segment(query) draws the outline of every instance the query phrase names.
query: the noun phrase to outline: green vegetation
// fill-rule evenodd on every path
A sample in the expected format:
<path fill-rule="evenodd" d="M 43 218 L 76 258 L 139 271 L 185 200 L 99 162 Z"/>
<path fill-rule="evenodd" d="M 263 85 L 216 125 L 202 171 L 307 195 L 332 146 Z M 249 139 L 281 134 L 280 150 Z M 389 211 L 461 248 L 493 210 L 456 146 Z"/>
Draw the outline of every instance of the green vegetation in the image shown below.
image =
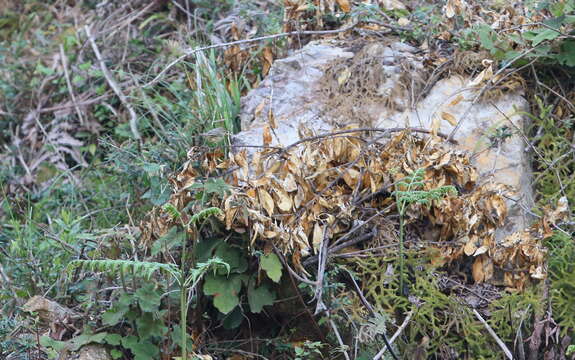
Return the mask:
<path fill-rule="evenodd" d="M 575 354 L 575 345 L 562 343 L 575 336 L 575 180 L 575 84 L 575 4 L 574 0 L 524 1 L 529 29 L 520 33 L 479 22 L 462 10 L 446 21 L 443 1 L 386 10 L 367 2 L 327 1 L 331 6 L 320 7 L 317 2 L 305 1 L 289 17 L 280 2 L 227 0 L 223 1 L 78 1 L 74 7 L 66 1 L 4 1 L 0 21 L 0 359 L 39 360 L 76 352 L 87 344 L 103 345 L 113 359 L 201 359 L 237 356 L 276 359 L 373 359 L 407 318 L 406 325 L 383 358 L 446 359 L 503 359 L 498 345 L 472 311 L 471 301 L 488 312 L 488 325 L 515 354 L 518 340 L 529 350 L 533 333 L 553 340 L 538 345 L 538 354 Z M 208 154 L 223 162 L 230 150 L 230 136 L 240 131 L 240 97 L 265 78 L 267 50 L 277 58 L 314 37 L 283 38 L 251 43 L 244 48 L 215 48 L 188 56 L 152 83 L 153 79 L 190 48 L 294 30 L 333 30 L 354 22 L 376 25 L 362 29 L 361 35 L 383 32 L 377 25 L 415 46 L 427 46 L 436 57 L 441 44 L 461 52 L 483 52 L 499 67 L 525 79 L 531 126 L 524 130 L 531 147 L 536 205 L 531 212 L 544 218 L 562 197 L 569 201 L 571 219 L 551 225 L 546 239 L 548 278 L 517 292 L 472 287 L 472 280 L 454 285 L 443 268 L 433 266 L 424 246 L 415 245 L 405 221 L 408 211 L 458 193 L 452 185 L 427 189 L 422 168 L 391 187 L 398 214 L 390 220 L 400 242 L 377 256 L 329 260 L 321 285 L 303 282 L 295 275 L 313 279 L 319 268 L 301 265 L 300 259 L 285 257 L 270 245 L 255 248 L 249 233 L 226 228 L 223 200 L 236 189 L 224 181 L 215 162 L 206 166 Z M 78 324 L 60 319 L 46 325 L 42 313 L 25 313 L 22 304 L 38 294 L 82 315 Z M 136 115 L 137 139 L 128 107 L 112 90 L 102 65 L 109 69 Z M 89 24 L 104 61 L 97 59 L 83 27 Z M 183 171 L 194 173 L 196 182 L 182 185 L 177 175 Z M 496 128 L 492 141 L 501 141 L 509 136 L 508 128 Z M 211 141 L 204 135 L 217 128 L 223 131 L 221 140 Z M 324 301 L 329 311 L 312 314 L 317 300 Z M 459 72 L 474 74 L 482 70 L 475 62 Z M 506 11 L 506 6 L 494 1 L 491 11 Z M 467 277 L 470 263 L 455 264 Z M 154 231 L 163 234 L 150 244 L 147 240 Z M 315 298 L 317 285 L 324 291 L 322 299 Z M 353 3 L 349 12 L 343 11 L 344 3 Z"/>

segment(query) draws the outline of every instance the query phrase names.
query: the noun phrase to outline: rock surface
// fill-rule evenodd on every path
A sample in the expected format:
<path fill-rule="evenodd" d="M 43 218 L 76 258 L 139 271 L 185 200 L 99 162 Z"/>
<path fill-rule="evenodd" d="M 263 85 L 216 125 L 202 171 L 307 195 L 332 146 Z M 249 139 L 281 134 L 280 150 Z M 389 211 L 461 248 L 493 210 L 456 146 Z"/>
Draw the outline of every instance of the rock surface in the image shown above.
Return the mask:
<path fill-rule="evenodd" d="M 104 346 L 96 344 L 91 345 L 87 345 L 82 347 L 78 352 L 78 353 L 72 356 L 72 359 L 83 360 L 112 360 L 112 358 L 107 350 Z"/>
<path fill-rule="evenodd" d="M 355 124 L 384 128 L 408 126 L 429 129 L 433 126 L 441 132 L 449 134 L 457 121 L 462 123 L 454 136 L 458 148 L 472 153 L 474 163 L 481 175 L 480 183 L 493 181 L 511 186 L 518 194 L 508 201 L 509 214 L 507 224 L 498 234 L 497 239 L 523 228 L 529 223 L 529 210 L 532 206 L 531 173 L 522 132 L 527 118 L 520 114 L 529 107 L 520 92 L 503 94 L 488 101 L 474 101 L 481 88 L 473 85 L 471 78 L 456 75 L 440 80 L 424 92 L 418 91 L 425 88 L 423 60 L 416 49 L 406 44 L 389 41 L 357 47 L 330 42 L 313 42 L 286 58 L 274 62 L 269 77 L 242 99 L 241 123 L 243 131 L 234 137 L 234 145 L 262 145 L 263 131 L 270 118 L 270 105 L 277 127 L 273 133 L 271 146 L 286 146 L 299 140 L 302 126 L 316 134 L 326 133 L 337 127 Z"/>

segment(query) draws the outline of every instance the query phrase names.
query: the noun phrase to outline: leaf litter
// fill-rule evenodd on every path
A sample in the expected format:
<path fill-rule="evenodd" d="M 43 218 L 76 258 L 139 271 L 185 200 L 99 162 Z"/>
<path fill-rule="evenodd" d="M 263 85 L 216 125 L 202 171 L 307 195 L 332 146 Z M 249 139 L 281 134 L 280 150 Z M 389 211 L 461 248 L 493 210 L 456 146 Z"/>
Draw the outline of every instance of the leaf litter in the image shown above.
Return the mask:
<path fill-rule="evenodd" d="M 249 155 L 246 150 L 226 154 L 220 150 L 211 152 L 191 151 L 182 171 L 171 179 L 175 190 L 169 202 L 179 209 L 201 205 L 193 203 L 195 186 L 205 180 L 203 173 L 223 177 L 232 190 L 221 198 L 213 198 L 210 205 L 223 209 L 222 219 L 228 231 L 249 234 L 249 248 L 269 253 L 274 246 L 291 259 L 297 271 L 306 272 L 303 262 L 317 256 L 321 247 L 327 242 L 329 257 L 361 248 L 368 251 L 372 247 L 397 244 L 398 213 L 392 194 L 397 183 L 418 169 L 424 169 L 424 191 L 451 184 L 459 194 L 432 201 L 429 205 L 413 204 L 406 214 L 405 224 L 414 242 L 438 255 L 431 260 L 436 265 L 448 267 L 459 260 L 471 259 L 471 273 L 475 283 L 490 283 L 518 291 L 523 290 L 528 282 L 545 279 L 547 275 L 546 254 L 542 241 L 552 235 L 552 225 L 567 215 L 567 206 L 559 206 L 529 228 L 509 235 L 501 239 L 496 238 L 497 230 L 504 226 L 507 213 L 506 199 L 514 197 L 513 189 L 501 184 L 481 180 L 467 153 L 453 148 L 440 137 L 420 137 L 409 131 L 392 134 L 388 132 L 368 134 L 358 131 L 343 135 L 310 137 L 284 149 L 268 148 Z M 157 207 L 143 223 L 143 240 L 147 244 L 164 235 L 172 225 L 172 219 Z"/>

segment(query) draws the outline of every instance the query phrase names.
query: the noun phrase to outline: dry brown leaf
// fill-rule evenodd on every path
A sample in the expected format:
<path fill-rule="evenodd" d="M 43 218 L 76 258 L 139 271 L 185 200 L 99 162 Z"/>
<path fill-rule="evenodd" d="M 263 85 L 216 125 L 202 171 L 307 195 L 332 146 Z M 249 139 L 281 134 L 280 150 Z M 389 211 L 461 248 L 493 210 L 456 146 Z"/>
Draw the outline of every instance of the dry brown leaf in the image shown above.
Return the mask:
<path fill-rule="evenodd" d="M 449 106 L 454 106 L 458 105 L 461 101 L 465 99 L 463 95 L 459 94 L 456 98 L 449 103 Z"/>
<path fill-rule="evenodd" d="M 266 105 L 267 101 L 267 100 L 264 99 L 255 109 L 254 112 L 254 118 L 258 118 L 262 112 Z"/>
<path fill-rule="evenodd" d="M 273 199 L 269 193 L 265 190 L 262 188 L 263 189 L 258 189 L 259 200 L 261 205 L 262 205 L 270 217 L 274 214 L 274 203 Z"/>
<path fill-rule="evenodd" d="M 263 140 L 263 144 L 264 146 L 268 146 L 270 145 L 272 141 L 272 137 L 270 127 L 271 126 L 267 125 L 264 128 L 263 135 L 262 133 Z"/>
<path fill-rule="evenodd" d="M 268 74 L 271 67 L 273 63 L 273 58 L 274 58 L 272 49 L 270 46 L 266 46 L 262 51 L 263 64 L 262 68 L 262 72 L 265 77 Z"/>
<path fill-rule="evenodd" d="M 434 115 L 433 118 L 430 130 L 432 135 L 435 136 L 436 136 L 440 128 L 441 124 L 441 119 L 436 115 Z"/>
<path fill-rule="evenodd" d="M 448 121 L 452 126 L 456 126 L 457 125 L 457 121 L 453 115 L 449 113 L 446 112 L 442 112 L 441 115 L 442 119 Z"/>
<path fill-rule="evenodd" d="M 347 13 L 351 11 L 351 8 L 349 0 L 336 0 L 339 6 L 343 12 Z"/>
<path fill-rule="evenodd" d="M 278 208 L 283 212 L 287 213 L 288 212 L 292 211 L 293 203 L 293 202 L 290 195 L 283 189 L 279 187 L 275 187 L 277 188 L 274 188 L 275 192 L 279 199 L 277 203 Z"/>

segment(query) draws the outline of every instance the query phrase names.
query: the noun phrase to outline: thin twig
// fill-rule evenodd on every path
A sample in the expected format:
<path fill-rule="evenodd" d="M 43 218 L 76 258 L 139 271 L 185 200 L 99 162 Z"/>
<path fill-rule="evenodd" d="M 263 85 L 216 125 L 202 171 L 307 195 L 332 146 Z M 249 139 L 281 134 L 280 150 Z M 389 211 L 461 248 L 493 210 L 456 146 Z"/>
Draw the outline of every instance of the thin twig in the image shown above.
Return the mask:
<path fill-rule="evenodd" d="M 394 342 L 401 334 L 406 327 L 413 315 L 413 311 L 410 311 L 405 319 L 401 325 L 394 334 L 389 341 L 390 345 L 394 343 Z M 386 346 L 377 353 L 373 358 L 373 360 L 378 360 L 382 358 L 385 353 L 387 349 L 387 346 Z"/>
<path fill-rule="evenodd" d="M 279 258 L 283 265 L 288 269 L 289 273 L 293 276 L 299 281 L 310 285 L 315 286 L 317 282 L 314 282 L 299 275 L 291 268 L 285 259 L 283 255 L 275 245 L 276 244 L 272 244 L 274 251 Z"/>
<path fill-rule="evenodd" d="M 330 318 L 329 323 L 333 330 L 337 340 L 341 348 L 341 352 L 342 352 L 346 360 L 351 360 L 346 350 L 346 345 L 344 344 L 340 334 L 336 326 L 334 321 Z"/>
<path fill-rule="evenodd" d="M 170 63 L 152 80 L 143 86 L 145 88 L 153 85 L 158 82 L 167 71 L 187 57 L 201 51 L 218 48 L 251 43 L 288 36 L 297 35 L 320 35 L 335 34 L 347 31 L 354 28 L 357 24 L 357 21 L 349 26 L 339 29 L 334 30 L 312 31 L 294 31 L 258 37 L 250 39 L 246 39 L 201 47 L 193 49 L 189 49 L 182 55 Z"/>
<path fill-rule="evenodd" d="M 84 28 L 85 31 L 94 53 L 99 63 L 101 69 L 106 80 L 114 92 L 118 97 L 124 106 L 128 110 L 130 117 L 130 128 L 133 135 L 137 140 L 141 140 L 141 136 L 138 130 L 137 125 L 137 115 L 134 109 L 129 102 L 127 98 L 123 93 L 120 88 L 112 73 L 110 72 L 105 63 L 94 39 L 91 33 L 90 26 L 86 24 Z"/>
<path fill-rule="evenodd" d="M 495 340 L 499 346 L 505 354 L 508 359 L 513 360 L 513 357 L 511 352 L 504 343 L 489 325 L 476 309 L 473 309 L 473 313 L 478 319 L 486 328 L 489 333 Z"/>
<path fill-rule="evenodd" d="M 374 237 L 376 233 L 375 229 L 371 232 L 352 239 L 346 242 L 328 249 L 327 256 L 331 257 L 340 250 L 350 246 L 364 241 L 370 239 Z M 303 262 L 304 266 L 308 266 L 315 263 L 319 261 L 319 256 L 314 256 L 308 258 Z"/>
<path fill-rule="evenodd" d="M 415 127 L 398 127 L 394 128 L 360 128 L 343 130 L 327 133 L 306 138 L 300 140 L 289 145 L 281 151 L 286 152 L 295 147 L 303 143 L 313 141 L 332 136 L 336 135 L 347 134 L 357 132 L 387 132 L 391 133 L 394 132 L 409 131 L 428 134 L 432 133 L 431 131 L 426 129 Z M 448 139 L 448 135 L 438 132 L 437 136 Z M 453 139 L 448 140 L 456 145 L 458 143 Z"/>

